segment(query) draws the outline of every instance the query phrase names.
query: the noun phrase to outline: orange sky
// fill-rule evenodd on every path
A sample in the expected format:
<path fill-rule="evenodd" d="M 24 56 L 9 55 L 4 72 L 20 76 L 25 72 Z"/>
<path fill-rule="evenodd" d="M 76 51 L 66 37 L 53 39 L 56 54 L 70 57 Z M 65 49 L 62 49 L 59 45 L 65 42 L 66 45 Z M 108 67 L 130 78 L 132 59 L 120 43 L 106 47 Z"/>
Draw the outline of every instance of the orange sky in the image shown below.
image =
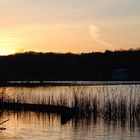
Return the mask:
<path fill-rule="evenodd" d="M 5 0 L 0 2 L 0 55 L 5 55 L 17 52 L 31 51 L 48 52 L 69 52 L 76 53 L 98 51 L 121 49 L 138 48 L 140 43 L 139 39 L 140 33 L 140 0 L 117 0 L 119 1 L 113 0 L 104 1 L 94 0 L 70 0 L 72 1 L 64 0 Z"/>

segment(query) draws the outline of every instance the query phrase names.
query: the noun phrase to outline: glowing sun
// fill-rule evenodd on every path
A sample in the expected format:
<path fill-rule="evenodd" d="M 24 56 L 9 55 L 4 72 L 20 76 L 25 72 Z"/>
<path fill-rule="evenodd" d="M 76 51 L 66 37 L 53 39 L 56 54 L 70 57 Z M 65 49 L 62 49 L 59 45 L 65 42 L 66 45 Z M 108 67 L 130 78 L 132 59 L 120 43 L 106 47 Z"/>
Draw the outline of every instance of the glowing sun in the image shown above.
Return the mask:
<path fill-rule="evenodd" d="M 8 38 L 0 37 L 0 55 L 7 55 L 16 53 L 17 41 L 15 38 Z"/>

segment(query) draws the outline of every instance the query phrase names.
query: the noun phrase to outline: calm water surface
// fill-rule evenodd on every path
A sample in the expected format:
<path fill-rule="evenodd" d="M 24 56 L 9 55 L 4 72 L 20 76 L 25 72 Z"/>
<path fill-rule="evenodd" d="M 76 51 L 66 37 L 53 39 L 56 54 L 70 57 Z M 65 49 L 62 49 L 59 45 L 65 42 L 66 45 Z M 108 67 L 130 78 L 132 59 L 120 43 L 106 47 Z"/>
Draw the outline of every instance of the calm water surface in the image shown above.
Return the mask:
<path fill-rule="evenodd" d="M 4 120 L 9 119 L 10 120 L 1 126 L 7 129 L 5 130 L 0 130 L 0 140 L 47 140 L 45 139 L 52 140 L 94 140 L 92 139 L 99 140 L 140 140 L 140 120 L 135 120 L 131 122 L 129 121 L 107 121 L 100 117 L 87 119 L 83 118 L 77 119 L 72 119 L 65 124 L 61 124 L 61 116 L 54 114 L 47 114 L 31 112 L 16 112 L 8 111 L 2 112 L 1 110 L 0 117 L 0 123 Z M 2 87 L 0 90 L 5 93 L 14 98 L 16 98 L 20 95 L 24 97 L 35 97 L 26 99 L 25 98 L 26 102 L 34 102 L 30 100 L 32 99 L 37 100 L 37 97 L 43 99 L 47 96 L 52 94 L 55 96 L 54 99 L 59 97 L 63 95 L 67 96 L 69 106 L 71 103 L 71 98 L 72 94 L 76 92 L 82 94 L 93 94 L 97 96 L 102 100 L 105 93 L 110 98 L 113 94 L 118 95 L 122 94 L 125 96 L 133 95 L 133 99 L 135 94 L 137 96 L 139 95 L 140 85 L 119 85 L 107 86 L 103 86 L 67 86 L 45 87 L 36 87 L 32 88 L 20 87 Z"/>

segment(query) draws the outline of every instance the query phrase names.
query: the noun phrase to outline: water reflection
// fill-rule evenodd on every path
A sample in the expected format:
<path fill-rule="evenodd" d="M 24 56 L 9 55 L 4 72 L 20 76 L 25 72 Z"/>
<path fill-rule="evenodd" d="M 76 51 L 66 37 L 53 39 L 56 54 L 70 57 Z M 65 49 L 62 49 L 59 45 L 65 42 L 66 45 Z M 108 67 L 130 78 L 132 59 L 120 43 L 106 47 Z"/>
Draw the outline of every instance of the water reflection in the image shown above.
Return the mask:
<path fill-rule="evenodd" d="M 129 121 L 107 121 L 100 117 L 82 118 L 74 118 L 66 123 L 62 125 L 61 122 L 61 116 L 54 114 L 39 113 L 31 112 L 20 112 L 6 111 L 1 113 L 1 120 L 5 119 L 9 119 L 9 121 L 2 126 L 8 128 L 4 131 L 0 131 L 0 139 L 5 140 L 29 140 L 27 139 L 34 140 L 47 140 L 45 139 L 54 140 L 66 139 L 73 140 L 89 140 L 93 139 L 100 140 L 108 139 L 121 140 L 139 140 L 140 134 L 140 123 L 136 120 L 131 122 Z"/>
<path fill-rule="evenodd" d="M 27 139 L 34 140 L 47 140 L 45 139 L 54 140 L 66 139 L 73 140 L 94 140 L 92 139 L 101 140 L 139 140 L 140 134 L 140 116 L 134 118 L 116 119 L 117 118 L 110 119 L 108 118 L 103 120 L 103 116 L 78 116 L 65 120 L 64 116 L 54 114 L 50 114 L 37 112 L 25 111 L 16 112 L 12 111 L 7 111 L 9 110 L 4 111 L 0 110 L 0 123 L 4 120 L 9 119 L 10 120 L 1 126 L 8 129 L 0 131 L 0 139 L 5 140 L 29 140 Z M 83 99 L 83 97 L 88 97 L 88 99 L 92 99 L 90 98 L 95 96 L 98 101 L 98 107 L 104 107 L 105 100 L 116 99 L 122 96 L 125 100 L 127 105 L 129 106 L 131 102 L 136 103 L 133 105 L 139 105 L 140 101 L 140 85 L 119 85 L 107 86 L 75 86 L 37 87 L 30 88 L 24 87 L 1 87 L 1 99 L 3 99 L 3 96 L 6 92 L 6 100 L 11 99 L 14 101 L 18 101 L 30 103 L 48 103 L 47 97 L 53 97 L 53 102 L 57 100 L 57 104 L 63 103 L 71 107 L 73 104 L 73 94 L 77 94 L 80 99 Z"/>

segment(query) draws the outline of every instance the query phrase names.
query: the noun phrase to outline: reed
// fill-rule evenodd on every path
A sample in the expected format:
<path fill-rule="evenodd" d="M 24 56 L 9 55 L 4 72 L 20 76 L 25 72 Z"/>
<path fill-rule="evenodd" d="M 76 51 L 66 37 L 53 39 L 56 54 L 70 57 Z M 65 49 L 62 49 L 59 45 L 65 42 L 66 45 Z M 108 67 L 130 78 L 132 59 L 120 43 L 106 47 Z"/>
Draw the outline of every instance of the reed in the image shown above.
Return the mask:
<path fill-rule="evenodd" d="M 13 95 L 9 95 L 4 88 L 1 90 L 0 95 L 0 104 L 1 108 L 8 104 L 10 105 L 14 104 L 14 108 L 18 108 L 18 107 L 23 105 L 23 109 L 25 109 L 25 104 L 27 108 L 27 104 L 28 105 L 30 109 L 41 111 L 41 107 L 42 105 L 44 111 L 46 106 L 46 111 L 48 111 L 47 106 L 49 110 L 53 110 L 53 106 L 55 108 L 55 112 L 57 112 L 57 109 L 60 111 L 62 107 L 66 107 L 65 111 L 62 109 L 62 113 L 63 111 L 65 112 L 69 115 L 71 114 L 67 112 L 70 110 L 68 109 L 70 109 L 74 110 L 72 112 L 74 116 L 101 116 L 107 119 L 119 119 L 123 120 L 127 118 L 133 119 L 138 118 L 140 117 L 140 92 L 135 92 L 132 90 L 128 95 L 126 94 L 122 94 L 121 92 L 116 94 L 114 90 L 109 91 L 109 89 L 105 89 L 103 90 L 107 92 L 101 94 L 102 91 L 98 91 L 95 95 L 93 92 L 85 93 L 86 87 L 84 87 L 81 89 L 73 87 L 72 92 L 71 94 L 67 93 L 62 93 L 58 95 L 51 94 L 45 95 L 44 94 L 40 95 L 24 94 L 17 93 Z M 38 109 L 33 109 L 35 107 Z"/>

